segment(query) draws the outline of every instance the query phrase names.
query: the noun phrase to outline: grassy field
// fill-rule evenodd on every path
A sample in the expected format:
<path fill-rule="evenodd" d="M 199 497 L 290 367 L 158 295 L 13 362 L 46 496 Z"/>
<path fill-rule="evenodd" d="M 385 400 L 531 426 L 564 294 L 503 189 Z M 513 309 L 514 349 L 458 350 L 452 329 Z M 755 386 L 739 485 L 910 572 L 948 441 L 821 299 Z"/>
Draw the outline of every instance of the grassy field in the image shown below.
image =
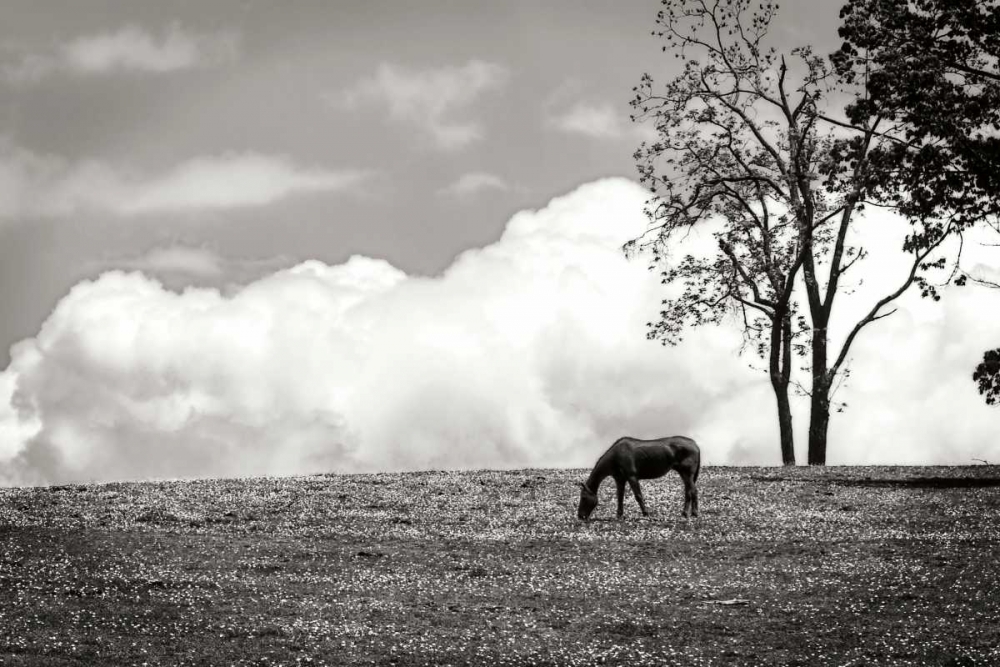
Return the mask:
<path fill-rule="evenodd" d="M 575 520 L 577 471 L 446 472 L 99 485 L 0 490 L 0 665 L 396 665 L 917 664 L 1000 665 L 1000 472 L 993 466 L 966 468 L 705 468 L 700 478 L 701 518 L 681 519 L 681 488 L 677 476 L 643 484 L 653 516 L 643 520 L 629 497 L 624 521 L 614 521 L 613 483 L 605 484 L 593 522 Z"/>

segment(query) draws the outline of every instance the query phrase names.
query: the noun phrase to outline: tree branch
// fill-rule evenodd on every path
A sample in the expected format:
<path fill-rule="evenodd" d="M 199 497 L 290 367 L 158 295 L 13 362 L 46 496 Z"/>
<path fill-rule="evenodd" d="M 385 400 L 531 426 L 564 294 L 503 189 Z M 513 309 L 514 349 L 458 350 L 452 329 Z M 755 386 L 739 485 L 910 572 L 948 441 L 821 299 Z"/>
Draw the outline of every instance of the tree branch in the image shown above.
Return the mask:
<path fill-rule="evenodd" d="M 901 285 L 894 291 L 881 299 L 874 306 L 854 327 L 848 335 L 835 361 L 830 370 L 832 374 L 836 374 L 844 361 L 851 345 L 860 331 L 867 325 L 877 320 L 891 315 L 895 310 L 882 314 L 878 313 L 882 308 L 892 302 L 905 292 L 914 281 L 921 264 L 951 233 L 954 228 L 950 222 L 938 239 L 933 242 L 922 252 L 916 253 L 908 275 Z"/>

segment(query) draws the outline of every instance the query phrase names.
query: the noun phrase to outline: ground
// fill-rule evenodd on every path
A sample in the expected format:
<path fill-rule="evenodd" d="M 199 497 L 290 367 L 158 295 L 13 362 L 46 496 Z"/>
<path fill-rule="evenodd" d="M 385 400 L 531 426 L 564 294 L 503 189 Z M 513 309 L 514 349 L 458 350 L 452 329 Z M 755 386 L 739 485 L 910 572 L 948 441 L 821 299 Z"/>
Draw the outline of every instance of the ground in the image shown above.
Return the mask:
<path fill-rule="evenodd" d="M 627 498 L 625 521 L 614 520 L 613 484 L 605 484 L 592 522 L 574 518 L 582 471 L 554 470 L 447 472 L 92 485 L 0 490 L 0 665 L 627 665 L 776 664 L 789 665 L 1000 664 L 1000 469 L 982 466 L 961 468 L 704 468 L 700 480 L 701 518 L 683 520 L 681 482 L 675 475 L 643 484 L 652 517 L 642 519 L 632 497 Z"/>

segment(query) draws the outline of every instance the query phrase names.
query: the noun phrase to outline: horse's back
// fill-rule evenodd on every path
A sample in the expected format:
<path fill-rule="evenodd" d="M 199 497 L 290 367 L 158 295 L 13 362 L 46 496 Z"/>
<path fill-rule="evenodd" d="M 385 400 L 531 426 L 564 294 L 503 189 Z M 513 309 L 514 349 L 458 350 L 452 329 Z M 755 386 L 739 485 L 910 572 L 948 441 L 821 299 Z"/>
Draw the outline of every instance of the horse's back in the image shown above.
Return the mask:
<path fill-rule="evenodd" d="M 636 468 L 641 477 L 653 478 L 661 476 L 672 469 L 694 473 L 700 468 L 700 449 L 694 440 L 685 436 L 671 436 L 657 439 L 641 439 L 629 437 L 620 438 L 614 445 L 621 449 L 624 456 L 633 460 Z"/>
<path fill-rule="evenodd" d="M 634 438 L 626 436 L 618 440 L 616 444 L 623 443 L 627 443 L 633 447 L 664 447 L 676 451 L 680 456 L 692 454 L 700 456 L 700 449 L 696 442 L 691 438 L 684 436 L 671 436 L 653 439 L 644 439 Z"/>

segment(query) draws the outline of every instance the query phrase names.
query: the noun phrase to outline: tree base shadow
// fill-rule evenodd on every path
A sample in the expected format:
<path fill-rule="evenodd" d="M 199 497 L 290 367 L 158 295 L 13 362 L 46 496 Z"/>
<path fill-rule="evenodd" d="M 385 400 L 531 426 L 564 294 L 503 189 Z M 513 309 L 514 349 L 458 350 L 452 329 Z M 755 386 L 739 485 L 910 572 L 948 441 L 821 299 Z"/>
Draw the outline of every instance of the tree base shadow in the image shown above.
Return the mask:
<path fill-rule="evenodd" d="M 839 479 L 835 478 L 825 479 L 806 479 L 788 476 L 763 476 L 755 475 L 750 478 L 755 482 L 775 483 L 786 482 L 799 482 L 850 487 L 875 488 L 895 488 L 942 489 L 1000 487 L 1000 477 L 943 477 L 939 476 L 927 477 L 895 478 L 875 478 Z"/>
<path fill-rule="evenodd" d="M 830 483 L 842 486 L 880 488 L 915 488 L 938 489 L 1000 487 L 1000 477 L 981 477 L 977 478 L 967 477 L 950 478 L 946 477 L 926 477 L 922 478 L 892 479 L 881 479 L 831 480 Z"/>

